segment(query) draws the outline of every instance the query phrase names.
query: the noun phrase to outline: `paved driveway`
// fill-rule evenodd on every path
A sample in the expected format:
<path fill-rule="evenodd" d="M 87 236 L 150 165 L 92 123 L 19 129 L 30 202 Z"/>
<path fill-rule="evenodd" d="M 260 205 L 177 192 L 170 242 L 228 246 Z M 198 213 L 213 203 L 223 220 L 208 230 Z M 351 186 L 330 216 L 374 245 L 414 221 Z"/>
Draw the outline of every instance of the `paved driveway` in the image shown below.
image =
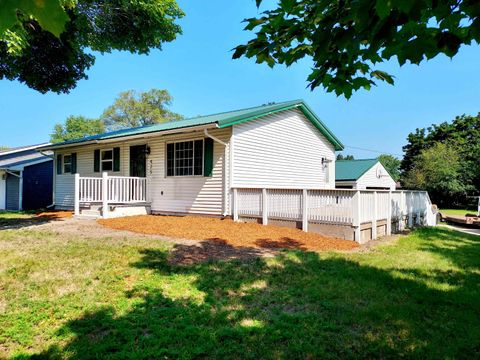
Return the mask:
<path fill-rule="evenodd" d="M 476 228 L 468 227 L 464 227 L 457 225 L 442 225 L 442 226 L 465 233 L 475 235 L 480 236 L 480 229 Z"/>

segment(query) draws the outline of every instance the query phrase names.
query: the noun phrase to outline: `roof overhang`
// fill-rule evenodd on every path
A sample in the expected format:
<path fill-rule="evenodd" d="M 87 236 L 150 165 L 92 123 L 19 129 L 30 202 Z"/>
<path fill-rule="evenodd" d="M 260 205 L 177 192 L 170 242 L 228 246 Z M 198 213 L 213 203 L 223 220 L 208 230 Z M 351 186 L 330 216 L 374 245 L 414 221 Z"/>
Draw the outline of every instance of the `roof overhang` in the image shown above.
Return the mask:
<path fill-rule="evenodd" d="M 44 143 L 40 144 L 23 147 L 18 147 L 16 148 L 3 151 L 0 152 L 0 156 L 8 155 L 13 154 L 18 152 L 22 152 L 30 150 L 32 150 L 43 147 L 44 146 L 50 145 L 50 143 Z"/>
<path fill-rule="evenodd" d="M 0 170 L 7 171 L 23 171 L 25 167 L 26 167 L 46 162 L 51 161 L 52 161 L 52 158 L 46 157 L 44 158 L 39 158 L 39 159 L 20 162 L 4 165 L 0 166 Z"/>
<path fill-rule="evenodd" d="M 210 123 L 212 124 L 201 125 L 169 130 L 164 130 L 148 132 L 140 134 L 134 135 L 120 135 L 104 139 L 100 139 L 87 141 L 83 141 L 74 142 L 67 144 L 60 144 L 56 145 L 54 144 L 37 149 L 37 151 L 44 151 L 83 146 L 99 144 L 104 144 L 113 143 L 125 140 L 145 139 L 154 137 L 170 135 L 170 134 L 185 133 L 200 131 L 207 129 L 218 128 L 218 124 L 214 123 Z"/>

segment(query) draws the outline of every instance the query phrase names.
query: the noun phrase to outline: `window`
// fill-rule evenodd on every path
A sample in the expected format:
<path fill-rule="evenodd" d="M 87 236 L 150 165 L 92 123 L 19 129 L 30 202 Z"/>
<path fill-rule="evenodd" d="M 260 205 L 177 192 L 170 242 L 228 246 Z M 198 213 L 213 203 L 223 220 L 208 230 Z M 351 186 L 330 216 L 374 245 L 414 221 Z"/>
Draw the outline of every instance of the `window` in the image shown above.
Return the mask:
<path fill-rule="evenodd" d="M 195 141 L 190 141 L 170 143 L 167 144 L 167 158 L 166 162 L 167 170 L 167 176 L 199 176 L 203 175 L 203 140 L 193 140 Z"/>
<path fill-rule="evenodd" d="M 101 167 L 102 171 L 112 171 L 113 169 L 113 150 L 102 150 L 101 153 Z"/>
<path fill-rule="evenodd" d="M 72 156 L 70 155 L 64 155 L 63 160 L 64 163 L 63 166 L 64 173 L 71 173 L 72 171 Z"/>

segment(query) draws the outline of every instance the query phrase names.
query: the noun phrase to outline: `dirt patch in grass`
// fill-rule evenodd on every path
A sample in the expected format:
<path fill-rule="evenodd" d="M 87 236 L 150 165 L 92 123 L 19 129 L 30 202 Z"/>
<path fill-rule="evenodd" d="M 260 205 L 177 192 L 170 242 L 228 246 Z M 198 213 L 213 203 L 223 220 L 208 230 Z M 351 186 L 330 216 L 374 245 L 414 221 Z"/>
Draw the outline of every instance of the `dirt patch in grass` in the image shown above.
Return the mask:
<path fill-rule="evenodd" d="M 118 230 L 126 230 L 144 234 L 153 234 L 171 237 L 205 241 L 238 247 L 250 247 L 266 249 L 296 249 L 314 251 L 340 250 L 344 251 L 353 249 L 359 246 L 355 242 L 351 241 L 328 237 L 313 233 L 306 233 L 300 230 L 268 225 L 264 226 L 259 224 L 235 222 L 231 220 L 191 216 L 182 217 L 164 216 L 148 216 L 139 216 L 111 219 L 98 219 L 99 224 Z"/>

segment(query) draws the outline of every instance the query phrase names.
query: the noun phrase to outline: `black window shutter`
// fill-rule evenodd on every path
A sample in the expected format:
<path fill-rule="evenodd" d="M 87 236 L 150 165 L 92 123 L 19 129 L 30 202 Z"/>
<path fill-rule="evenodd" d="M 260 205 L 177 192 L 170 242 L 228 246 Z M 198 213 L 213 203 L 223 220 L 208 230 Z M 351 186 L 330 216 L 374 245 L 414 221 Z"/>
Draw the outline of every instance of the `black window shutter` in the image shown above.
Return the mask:
<path fill-rule="evenodd" d="M 204 176 L 206 177 L 210 177 L 212 176 L 213 168 L 213 160 L 214 146 L 213 139 L 209 138 L 205 138 L 204 145 L 205 146 L 204 151 Z"/>
<path fill-rule="evenodd" d="M 94 172 L 100 172 L 100 150 L 98 149 L 96 150 L 94 150 Z"/>
<path fill-rule="evenodd" d="M 117 172 L 120 171 L 120 149 L 119 147 L 115 147 L 113 150 L 113 171 Z"/>
<path fill-rule="evenodd" d="M 62 155 L 60 154 L 57 155 L 56 167 L 57 167 L 56 171 L 58 175 L 62 174 Z"/>
<path fill-rule="evenodd" d="M 77 171 L 77 153 L 71 153 L 71 174 L 75 174 Z"/>

